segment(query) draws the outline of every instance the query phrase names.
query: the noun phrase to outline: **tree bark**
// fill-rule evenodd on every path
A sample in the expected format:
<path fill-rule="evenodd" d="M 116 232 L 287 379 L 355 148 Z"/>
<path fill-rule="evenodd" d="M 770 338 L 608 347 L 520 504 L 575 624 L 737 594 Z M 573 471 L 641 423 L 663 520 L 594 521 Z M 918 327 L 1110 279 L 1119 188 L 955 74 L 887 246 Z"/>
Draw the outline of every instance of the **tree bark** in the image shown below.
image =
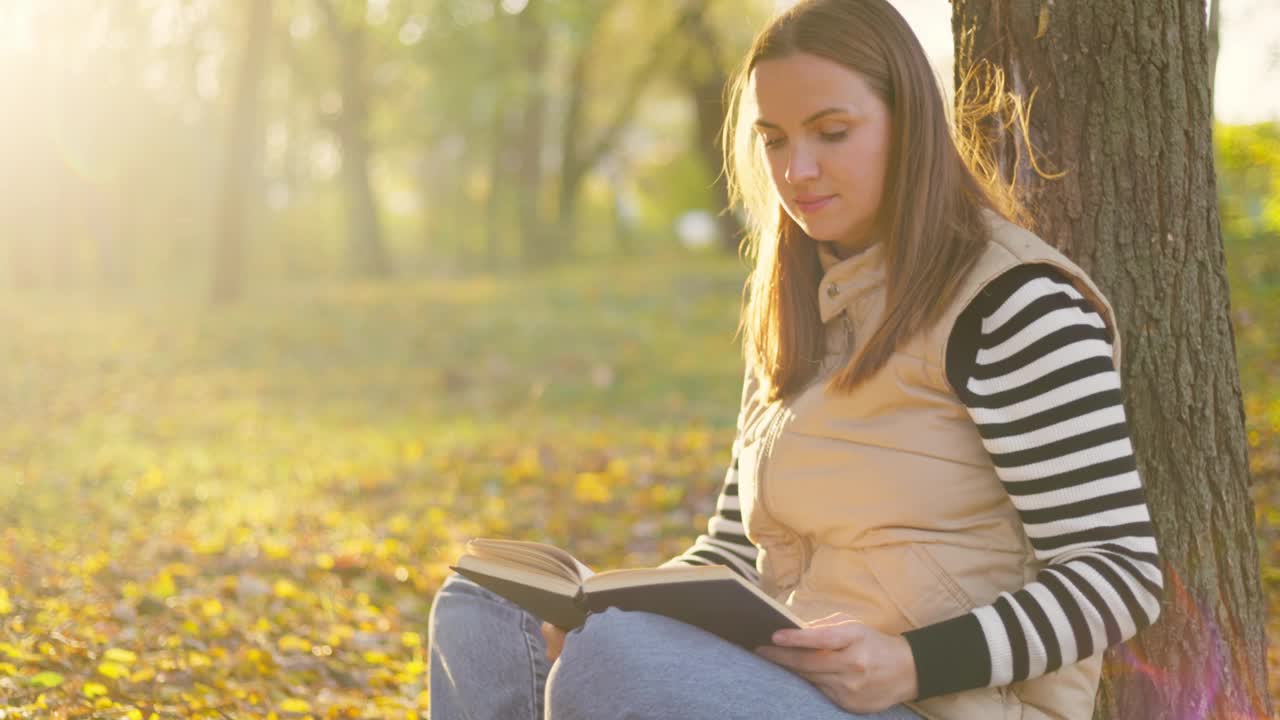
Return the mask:
<path fill-rule="evenodd" d="M 1208 8 L 1208 85 L 1212 102 L 1216 78 L 1216 69 L 1220 46 L 1220 30 L 1221 0 L 1206 0 Z"/>
<path fill-rule="evenodd" d="M 214 274 L 211 300 L 217 304 L 232 302 L 239 298 L 242 290 L 246 223 L 247 192 L 253 171 L 254 147 L 260 113 L 259 102 L 259 84 L 264 72 L 267 39 L 271 17 L 270 0 L 245 0 L 247 31 L 232 114 L 215 241 Z"/>
<path fill-rule="evenodd" d="M 1103 718 L 1271 717 L 1272 709 L 1267 687 L 1265 598 L 1261 589 L 1240 385 L 1233 339 L 1213 162 L 1209 43 L 1203 0 L 1141 0 L 1119 3 L 1057 3 L 1028 0 L 953 0 L 957 82 L 975 62 L 986 60 L 1004 72 L 1008 90 L 1031 104 L 1026 135 L 990 122 L 984 127 L 1005 176 L 1023 184 L 1038 233 L 1088 270 L 1116 307 L 1125 350 L 1122 374 L 1135 449 L 1165 565 L 1165 595 L 1160 620 L 1124 645 L 1109 651 L 1096 711 Z M 1064 173 L 1051 180 L 1032 169 L 1026 141 L 1038 151 L 1039 168 Z"/>

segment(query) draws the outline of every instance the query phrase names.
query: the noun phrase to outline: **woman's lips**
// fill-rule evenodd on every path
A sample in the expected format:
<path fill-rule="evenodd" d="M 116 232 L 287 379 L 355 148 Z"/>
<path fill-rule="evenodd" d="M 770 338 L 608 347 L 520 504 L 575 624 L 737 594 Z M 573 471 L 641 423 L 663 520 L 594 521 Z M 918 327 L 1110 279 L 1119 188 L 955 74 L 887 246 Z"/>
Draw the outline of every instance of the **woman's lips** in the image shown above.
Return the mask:
<path fill-rule="evenodd" d="M 812 214 L 818 212 L 831 202 L 837 196 L 833 195 L 819 199 L 808 201 L 796 200 L 797 205 L 801 211 L 807 214 Z"/>

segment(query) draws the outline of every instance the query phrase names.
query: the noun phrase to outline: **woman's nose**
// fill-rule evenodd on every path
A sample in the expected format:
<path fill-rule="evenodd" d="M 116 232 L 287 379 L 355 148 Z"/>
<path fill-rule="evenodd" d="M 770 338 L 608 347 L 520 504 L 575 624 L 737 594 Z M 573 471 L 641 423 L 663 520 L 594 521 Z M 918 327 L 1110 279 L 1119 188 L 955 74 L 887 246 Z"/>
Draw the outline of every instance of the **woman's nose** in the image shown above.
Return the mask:
<path fill-rule="evenodd" d="M 818 174 L 818 164 L 817 159 L 813 153 L 805 148 L 797 145 L 794 150 L 790 153 L 784 175 L 786 180 L 792 184 L 805 182 L 816 178 Z"/>

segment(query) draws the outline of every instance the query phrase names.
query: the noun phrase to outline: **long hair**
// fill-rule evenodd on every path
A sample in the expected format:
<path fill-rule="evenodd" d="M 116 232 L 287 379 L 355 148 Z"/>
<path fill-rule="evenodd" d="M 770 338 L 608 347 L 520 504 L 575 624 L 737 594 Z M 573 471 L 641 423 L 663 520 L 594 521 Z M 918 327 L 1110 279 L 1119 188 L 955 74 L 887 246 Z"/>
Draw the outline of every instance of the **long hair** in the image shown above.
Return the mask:
<path fill-rule="evenodd" d="M 987 208 L 1007 218 L 1022 216 L 1010 189 L 983 171 L 978 145 L 953 136 L 940 87 L 920 44 L 902 16 L 886 0 L 805 0 L 777 17 L 760 32 L 728 87 L 728 111 L 721 138 L 732 201 L 742 203 L 747 215 L 746 251 L 755 261 L 745 287 L 740 321 L 745 359 L 758 376 L 771 401 L 803 388 L 815 375 L 825 347 L 817 297 L 822 271 L 815 241 L 787 213 L 774 189 L 763 150 L 752 132 L 755 108 L 749 90 L 750 75 L 758 63 L 804 52 L 839 64 L 861 75 L 891 112 L 890 144 L 883 195 L 872 226 L 885 262 L 885 313 L 882 322 L 829 385 L 848 392 L 879 370 L 897 347 L 939 320 L 988 239 L 982 211 Z"/>

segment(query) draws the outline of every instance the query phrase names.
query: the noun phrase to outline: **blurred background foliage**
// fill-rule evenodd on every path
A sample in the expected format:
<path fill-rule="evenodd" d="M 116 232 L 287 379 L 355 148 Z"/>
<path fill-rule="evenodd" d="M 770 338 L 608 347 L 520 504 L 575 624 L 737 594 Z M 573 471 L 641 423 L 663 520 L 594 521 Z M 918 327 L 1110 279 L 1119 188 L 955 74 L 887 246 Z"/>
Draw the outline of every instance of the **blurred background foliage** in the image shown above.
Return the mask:
<path fill-rule="evenodd" d="M 178 296 L 212 290 L 217 272 L 232 276 L 230 286 L 260 288 L 345 277 L 435 277 L 624 254 L 648 254 L 680 246 L 673 228 L 683 215 L 686 244 L 732 246 L 733 216 L 714 220 L 721 201 L 714 136 L 720 117 L 720 93 L 732 63 L 772 8 L 771 2 L 515 0 L 282 0 L 255 2 L 181 0 L 6 2 L 0 62 L 6 68 L 0 103 L 23 112 L 6 114 L 0 178 L 7 190 L 3 282 L 16 288 L 156 290 Z M 241 248 L 232 263 L 217 259 L 229 243 Z"/>
<path fill-rule="evenodd" d="M 0 0 L 0 426 L 0 700 L 14 717 L 305 717 L 412 717 L 426 709 L 423 645 L 429 600 L 466 537 L 492 533 L 559 543 L 596 567 L 655 564 L 680 551 L 706 523 L 727 459 L 742 370 L 733 331 L 746 265 L 737 255 L 737 217 L 723 211 L 717 135 L 724 81 L 775 4 L 770 0 Z M 1280 587 L 1280 125 L 1270 123 L 1216 127 L 1220 203 L 1267 586 Z"/>

